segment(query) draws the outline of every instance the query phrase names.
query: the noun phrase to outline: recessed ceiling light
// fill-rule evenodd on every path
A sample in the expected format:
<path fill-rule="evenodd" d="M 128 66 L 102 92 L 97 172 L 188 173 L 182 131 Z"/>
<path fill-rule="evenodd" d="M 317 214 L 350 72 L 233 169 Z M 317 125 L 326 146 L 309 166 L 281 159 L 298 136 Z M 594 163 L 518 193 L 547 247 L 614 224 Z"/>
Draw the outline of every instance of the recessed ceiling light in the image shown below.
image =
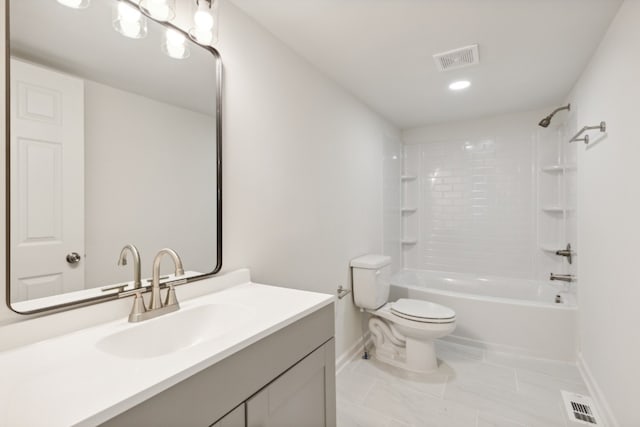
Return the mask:
<path fill-rule="evenodd" d="M 467 88 L 471 85 L 470 81 L 464 80 L 460 80 L 462 81 L 456 81 L 450 84 L 449 87 L 450 90 L 459 91 Z"/>

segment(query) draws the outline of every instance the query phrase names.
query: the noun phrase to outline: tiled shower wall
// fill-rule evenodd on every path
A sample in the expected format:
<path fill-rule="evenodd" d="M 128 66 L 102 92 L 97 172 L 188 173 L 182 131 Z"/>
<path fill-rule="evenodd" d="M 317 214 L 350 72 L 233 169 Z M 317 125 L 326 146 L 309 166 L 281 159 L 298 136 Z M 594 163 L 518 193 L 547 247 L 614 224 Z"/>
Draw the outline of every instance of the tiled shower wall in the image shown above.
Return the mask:
<path fill-rule="evenodd" d="M 548 113 L 544 110 L 473 121 L 437 125 L 406 131 L 404 135 L 405 145 L 403 179 L 403 263 L 405 268 L 434 270 L 525 278 L 540 278 L 549 273 L 540 271 L 550 267 L 540 265 L 544 260 L 538 241 L 539 210 L 538 205 L 538 167 L 537 154 L 538 144 L 554 143 L 557 131 L 539 128 L 536 123 Z M 559 261 L 552 257 L 552 264 Z"/>

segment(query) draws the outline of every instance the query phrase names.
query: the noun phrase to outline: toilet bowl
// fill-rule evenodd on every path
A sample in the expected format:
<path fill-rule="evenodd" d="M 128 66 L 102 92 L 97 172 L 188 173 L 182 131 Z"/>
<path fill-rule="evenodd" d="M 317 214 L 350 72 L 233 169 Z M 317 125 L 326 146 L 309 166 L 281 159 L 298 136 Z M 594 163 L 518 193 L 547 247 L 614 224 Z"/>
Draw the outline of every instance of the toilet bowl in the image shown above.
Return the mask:
<path fill-rule="evenodd" d="M 447 307 L 424 301 L 408 299 L 402 299 L 386 304 L 378 310 L 367 310 L 372 316 L 369 322 L 369 327 L 375 347 L 375 357 L 381 361 L 410 371 L 427 373 L 436 370 L 438 366 L 434 345 L 434 340 L 449 335 L 455 328 L 455 312 Z"/>
<path fill-rule="evenodd" d="M 375 357 L 381 361 L 411 371 L 426 373 L 436 370 L 438 366 L 434 345 L 434 340 L 450 334 L 455 328 L 455 312 L 450 308 L 426 301 L 410 299 L 400 299 L 394 302 L 387 302 L 390 286 L 390 257 L 379 255 L 367 255 L 352 260 L 353 291 L 355 304 L 363 310 L 371 314 L 369 328 L 375 347 Z"/>

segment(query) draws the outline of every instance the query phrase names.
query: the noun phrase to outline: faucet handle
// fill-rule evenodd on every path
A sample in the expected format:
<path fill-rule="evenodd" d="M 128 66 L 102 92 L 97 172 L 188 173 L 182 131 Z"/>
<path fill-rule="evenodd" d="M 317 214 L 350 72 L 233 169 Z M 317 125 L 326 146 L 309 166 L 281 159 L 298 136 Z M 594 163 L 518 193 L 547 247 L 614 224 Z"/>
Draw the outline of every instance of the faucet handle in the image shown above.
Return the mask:
<path fill-rule="evenodd" d="M 141 320 L 141 315 L 147 311 L 142 295 L 140 290 L 136 290 L 135 294 L 133 306 L 129 316 L 129 322 L 136 322 Z"/>
<path fill-rule="evenodd" d="M 166 298 L 164 306 L 169 306 L 174 305 L 179 306 L 175 292 L 175 289 L 173 284 L 169 284 Z"/>

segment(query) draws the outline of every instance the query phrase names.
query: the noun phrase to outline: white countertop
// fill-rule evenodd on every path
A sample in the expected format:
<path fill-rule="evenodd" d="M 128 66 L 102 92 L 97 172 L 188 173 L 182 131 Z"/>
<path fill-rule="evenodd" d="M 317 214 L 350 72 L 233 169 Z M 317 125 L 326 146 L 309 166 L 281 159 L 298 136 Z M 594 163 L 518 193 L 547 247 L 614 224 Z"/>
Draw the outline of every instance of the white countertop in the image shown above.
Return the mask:
<path fill-rule="evenodd" d="M 172 353 L 156 357 L 140 359 L 121 358 L 102 351 L 95 345 L 105 336 L 139 325 L 128 323 L 125 318 L 0 353 L 0 426 L 83 426 L 99 424 L 131 408 L 194 374 L 243 349 L 276 331 L 333 302 L 334 296 L 252 283 L 244 283 L 217 292 L 180 302 L 181 310 L 149 321 L 165 319 L 182 311 L 208 304 L 235 304 L 250 308 L 252 317 L 215 338 Z M 211 327 L 226 328 L 230 326 L 222 324 Z"/>

